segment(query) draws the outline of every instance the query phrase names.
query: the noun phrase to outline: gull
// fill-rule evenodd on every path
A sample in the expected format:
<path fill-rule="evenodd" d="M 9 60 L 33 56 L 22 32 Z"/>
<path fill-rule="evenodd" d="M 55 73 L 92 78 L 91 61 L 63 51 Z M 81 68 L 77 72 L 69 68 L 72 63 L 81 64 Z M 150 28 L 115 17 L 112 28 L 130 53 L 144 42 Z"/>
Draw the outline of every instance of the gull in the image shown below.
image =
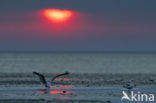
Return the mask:
<path fill-rule="evenodd" d="M 35 72 L 32 73 L 36 75 L 39 77 L 40 81 L 46 88 L 50 88 L 50 87 L 52 83 L 56 78 L 64 75 L 68 75 L 70 73 L 68 72 L 64 72 L 66 73 L 59 74 L 53 77 L 50 82 L 46 80 L 45 76 L 39 73 Z"/>
<path fill-rule="evenodd" d="M 136 85 L 133 80 L 131 80 L 127 82 L 122 86 L 127 89 L 128 89 L 129 94 L 133 88 L 137 86 Z"/>

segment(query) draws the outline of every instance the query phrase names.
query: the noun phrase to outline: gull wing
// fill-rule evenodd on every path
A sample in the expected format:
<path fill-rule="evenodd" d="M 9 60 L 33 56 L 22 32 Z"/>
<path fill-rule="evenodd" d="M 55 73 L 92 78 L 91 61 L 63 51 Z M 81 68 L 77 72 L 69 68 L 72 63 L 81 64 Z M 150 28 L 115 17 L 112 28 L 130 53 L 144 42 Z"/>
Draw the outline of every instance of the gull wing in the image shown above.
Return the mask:
<path fill-rule="evenodd" d="M 35 72 L 32 73 L 36 75 L 39 77 L 40 81 L 45 87 L 49 87 L 45 78 L 42 74 Z"/>
<path fill-rule="evenodd" d="M 66 73 L 59 74 L 53 77 L 51 81 L 51 83 L 58 77 L 65 75 L 71 74 L 68 72 L 64 72 Z"/>

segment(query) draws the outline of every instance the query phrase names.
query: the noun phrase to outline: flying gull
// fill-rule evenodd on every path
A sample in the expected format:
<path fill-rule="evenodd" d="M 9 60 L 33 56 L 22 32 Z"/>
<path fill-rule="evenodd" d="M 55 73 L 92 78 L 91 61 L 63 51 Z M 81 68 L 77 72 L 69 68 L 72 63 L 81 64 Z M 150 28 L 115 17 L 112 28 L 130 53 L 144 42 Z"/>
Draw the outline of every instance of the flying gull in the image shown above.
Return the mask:
<path fill-rule="evenodd" d="M 35 72 L 32 73 L 36 75 L 39 77 L 40 81 L 46 88 L 50 88 L 50 87 L 52 83 L 56 78 L 64 75 L 68 75 L 70 73 L 68 72 L 64 72 L 66 73 L 59 74 L 53 77 L 50 82 L 46 80 L 45 76 L 39 73 Z"/>

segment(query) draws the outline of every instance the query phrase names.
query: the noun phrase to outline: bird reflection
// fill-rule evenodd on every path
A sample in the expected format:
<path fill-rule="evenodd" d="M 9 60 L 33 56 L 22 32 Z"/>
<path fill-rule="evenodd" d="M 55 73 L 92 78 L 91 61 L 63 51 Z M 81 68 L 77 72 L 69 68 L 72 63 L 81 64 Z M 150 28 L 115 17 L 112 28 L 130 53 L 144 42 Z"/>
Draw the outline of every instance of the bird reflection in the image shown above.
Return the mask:
<path fill-rule="evenodd" d="M 68 94 L 73 93 L 75 92 L 63 90 L 55 90 L 45 89 L 41 91 L 38 92 L 41 94 Z"/>

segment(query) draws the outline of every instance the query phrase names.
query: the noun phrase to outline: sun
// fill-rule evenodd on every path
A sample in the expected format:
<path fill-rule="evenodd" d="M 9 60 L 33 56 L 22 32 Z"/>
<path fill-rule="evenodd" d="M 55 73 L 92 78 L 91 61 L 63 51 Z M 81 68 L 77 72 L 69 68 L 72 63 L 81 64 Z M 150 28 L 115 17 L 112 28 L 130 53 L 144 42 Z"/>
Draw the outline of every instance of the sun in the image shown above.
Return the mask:
<path fill-rule="evenodd" d="M 53 9 L 48 9 L 44 10 L 44 15 L 49 19 L 56 22 L 62 22 L 67 20 L 71 18 L 72 14 L 72 11 L 67 10 Z"/>

